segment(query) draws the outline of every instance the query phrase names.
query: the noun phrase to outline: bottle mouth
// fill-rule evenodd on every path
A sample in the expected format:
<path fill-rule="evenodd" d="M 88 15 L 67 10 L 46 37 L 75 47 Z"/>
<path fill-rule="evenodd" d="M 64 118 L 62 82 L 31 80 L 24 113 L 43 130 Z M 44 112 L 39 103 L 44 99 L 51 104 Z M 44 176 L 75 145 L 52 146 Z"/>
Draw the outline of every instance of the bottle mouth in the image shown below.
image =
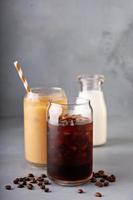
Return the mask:
<path fill-rule="evenodd" d="M 88 80 L 92 81 L 97 80 L 101 82 L 102 84 L 105 80 L 105 79 L 104 75 L 100 74 L 91 75 L 85 74 L 81 75 L 79 75 L 78 74 L 77 79 L 81 81 L 81 80 L 85 80 L 83 79 L 90 81 Z"/>

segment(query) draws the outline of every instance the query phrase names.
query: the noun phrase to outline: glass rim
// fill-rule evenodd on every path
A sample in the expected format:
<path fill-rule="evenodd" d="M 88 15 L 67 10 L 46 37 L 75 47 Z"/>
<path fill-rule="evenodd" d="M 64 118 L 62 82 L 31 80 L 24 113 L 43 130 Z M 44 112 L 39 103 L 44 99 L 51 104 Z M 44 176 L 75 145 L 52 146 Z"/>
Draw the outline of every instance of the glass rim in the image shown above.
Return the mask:
<path fill-rule="evenodd" d="M 52 98 L 49 100 L 50 104 L 54 104 L 64 106 L 76 106 L 74 105 L 79 106 L 81 106 L 82 104 L 82 106 L 86 104 L 90 104 L 90 100 L 78 97 L 75 97 L 73 96 L 69 99 L 74 98 L 75 100 L 75 102 L 74 103 L 70 103 L 72 102 L 72 100 L 68 101 L 65 102 L 67 103 L 58 102 L 58 100 L 62 100 L 62 98 L 61 97 L 57 97 L 52 99 Z M 84 102 L 80 103 L 82 102 L 76 102 L 78 100 L 82 100 Z"/>
<path fill-rule="evenodd" d="M 59 87 L 51 87 L 47 86 L 43 87 L 42 86 L 40 87 L 35 87 L 31 88 L 31 91 L 27 94 L 30 96 L 43 96 L 47 95 L 48 96 L 52 95 L 52 92 L 61 91 L 64 93 L 66 93 L 63 91 L 65 90 Z"/>

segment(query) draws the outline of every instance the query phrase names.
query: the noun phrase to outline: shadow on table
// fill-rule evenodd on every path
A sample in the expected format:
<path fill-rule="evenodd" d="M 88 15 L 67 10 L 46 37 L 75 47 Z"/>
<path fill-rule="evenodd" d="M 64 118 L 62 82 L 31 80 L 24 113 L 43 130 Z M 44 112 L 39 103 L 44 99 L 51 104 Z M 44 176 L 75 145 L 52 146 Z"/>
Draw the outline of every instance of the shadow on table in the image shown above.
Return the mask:
<path fill-rule="evenodd" d="M 107 142 L 107 146 L 113 146 L 120 145 L 118 146 L 123 145 L 133 145 L 133 137 L 128 138 L 130 137 L 126 138 L 119 138 L 115 137 L 117 138 L 109 138 Z"/>

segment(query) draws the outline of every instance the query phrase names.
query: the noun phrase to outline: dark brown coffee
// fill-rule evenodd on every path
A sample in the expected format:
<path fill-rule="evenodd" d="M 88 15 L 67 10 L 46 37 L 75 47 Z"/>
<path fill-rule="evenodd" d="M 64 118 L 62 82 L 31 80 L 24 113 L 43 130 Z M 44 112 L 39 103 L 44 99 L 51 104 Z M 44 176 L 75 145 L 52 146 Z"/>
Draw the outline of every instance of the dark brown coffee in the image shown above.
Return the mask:
<path fill-rule="evenodd" d="M 78 181 L 86 179 L 91 176 L 92 172 L 92 163 L 93 155 L 92 151 L 93 145 L 93 138 L 92 129 L 93 125 L 92 122 L 89 122 L 89 119 L 81 116 L 82 115 L 66 115 L 64 116 L 60 116 L 58 125 L 53 125 L 49 123 L 48 124 L 48 175 L 53 179 L 65 181 Z"/>

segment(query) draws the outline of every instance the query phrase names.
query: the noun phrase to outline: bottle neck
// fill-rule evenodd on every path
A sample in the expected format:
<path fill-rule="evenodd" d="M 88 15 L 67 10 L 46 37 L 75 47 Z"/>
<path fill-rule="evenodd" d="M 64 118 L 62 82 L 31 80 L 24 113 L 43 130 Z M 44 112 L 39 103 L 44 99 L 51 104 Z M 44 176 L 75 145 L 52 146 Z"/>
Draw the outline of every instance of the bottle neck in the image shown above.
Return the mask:
<path fill-rule="evenodd" d="M 104 81 L 104 77 L 101 75 L 96 75 L 94 76 L 90 76 L 82 77 L 84 76 L 79 77 L 79 81 L 81 86 L 81 91 L 85 91 L 96 90 L 100 90 L 100 91 L 102 90 L 101 86 Z"/>

